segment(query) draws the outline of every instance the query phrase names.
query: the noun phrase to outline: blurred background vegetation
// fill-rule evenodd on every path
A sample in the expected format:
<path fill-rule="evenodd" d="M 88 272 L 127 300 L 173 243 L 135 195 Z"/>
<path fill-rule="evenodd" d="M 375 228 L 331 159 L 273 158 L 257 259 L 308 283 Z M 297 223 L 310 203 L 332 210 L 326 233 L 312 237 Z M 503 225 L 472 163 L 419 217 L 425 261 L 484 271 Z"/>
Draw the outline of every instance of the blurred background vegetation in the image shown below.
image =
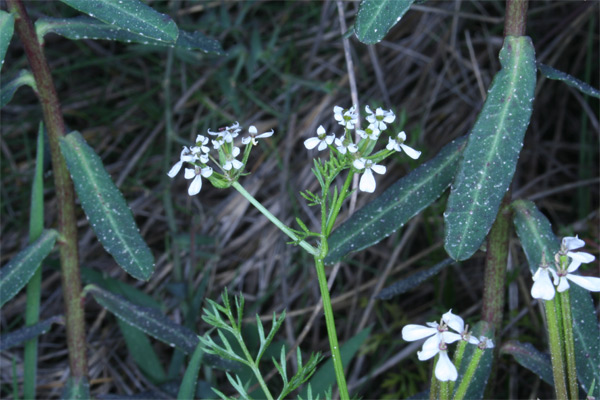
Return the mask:
<path fill-rule="evenodd" d="M 190 144 L 197 135 L 239 121 L 245 128 L 254 123 L 260 132 L 274 128 L 276 134 L 253 152 L 249 167 L 252 173 L 240 182 L 278 217 L 292 226 L 296 215 L 318 227 L 317 210 L 306 206 L 298 191 L 318 188 L 311 171 L 313 153 L 307 152 L 302 143 L 321 124 L 339 135 L 342 131 L 332 118 L 333 106 L 351 107 L 349 73 L 344 54 L 338 4 L 334 1 L 149 1 L 154 8 L 173 17 L 180 29 L 200 31 L 220 41 L 227 55 L 219 56 L 144 47 L 140 45 L 90 40 L 71 41 L 52 34 L 46 37 L 45 48 L 69 130 L 79 130 L 100 156 L 131 207 L 136 220 L 158 263 L 151 281 L 140 283 L 127 276 L 101 247 L 79 209 L 80 258 L 85 282 L 111 278 L 147 293 L 149 302 L 174 320 L 204 334 L 206 327 L 200 318 L 203 297 L 217 299 L 224 286 L 245 296 L 249 327 L 256 312 L 268 321 L 274 311 L 287 310 L 288 316 L 278 340 L 289 347 L 299 341 L 304 352 L 329 350 L 323 318 L 312 312 L 321 300 L 312 260 L 286 243 L 286 238 L 233 190 L 216 190 L 206 182 L 200 194 L 190 199 L 184 178 L 170 180 L 165 173 L 178 160 L 181 146 Z M 453 1 L 416 4 L 379 44 L 367 47 L 348 34 L 361 109 L 367 104 L 405 114 L 405 125 L 395 124 L 392 129 L 407 131 L 409 145 L 424 152 L 417 162 L 399 154 L 378 179 L 375 195 L 359 193 L 356 207 L 360 208 L 417 165 L 431 158 L 444 145 L 469 131 L 482 105 L 491 80 L 500 67 L 497 57 L 502 43 L 504 1 Z M 347 370 L 350 390 L 366 398 L 406 398 L 428 387 L 429 363 L 421 363 L 399 335 L 403 324 L 433 320 L 450 308 L 470 322 L 478 321 L 483 278 L 483 252 L 403 295 L 369 304 L 377 289 L 443 261 L 443 197 L 404 229 L 329 270 L 337 273 L 331 294 L 341 342 L 347 341 L 367 326 L 372 332 Z M 599 104 L 562 83 L 538 77 L 534 110 L 512 187 L 513 197 L 532 199 L 551 220 L 557 235 L 578 234 L 598 257 Z M 33 91 L 23 87 L 1 113 L 1 260 L 3 265 L 26 244 L 37 127 L 43 115 Z M 163 378 L 181 379 L 184 366 L 168 345 L 151 340 L 162 367 L 149 372 L 135 363 L 135 349 L 127 347 L 115 318 L 90 299 L 85 304 L 92 394 L 97 397 L 140 393 L 173 396 Z M 599 87 L 599 2 L 530 1 L 527 33 L 533 40 L 538 60 Z M 529 294 L 531 279 L 520 247 L 511 246 L 507 309 L 501 341 L 511 338 L 533 342 L 540 351 L 547 348 L 541 315 Z M 64 327 L 56 326 L 40 338 L 39 398 L 58 397 L 68 374 Z M 500 398 L 553 397 L 549 386 L 505 356 L 497 365 L 491 395 Z M 42 319 L 63 313 L 57 254 L 43 265 Z M 14 359 L 18 381 L 21 375 L 22 348 L 0 353 L 2 398 L 11 396 Z M 76 16 L 77 12 L 59 2 L 25 2 L 32 18 Z M 0 327 L 4 333 L 22 324 L 25 301 L 24 292 L 3 308 Z M 14 38 L 1 73 L 3 82 L 28 65 L 20 43 Z M 48 163 L 46 185 L 46 227 L 56 225 L 56 201 Z M 221 372 L 203 369 L 201 379 L 227 393 L 230 387 Z M 341 2 L 345 24 L 351 30 L 359 2 Z M 382 280 L 381 271 L 390 264 L 393 272 Z M 582 273 L 598 275 L 597 263 Z M 346 208 L 340 222 L 353 210 Z"/>

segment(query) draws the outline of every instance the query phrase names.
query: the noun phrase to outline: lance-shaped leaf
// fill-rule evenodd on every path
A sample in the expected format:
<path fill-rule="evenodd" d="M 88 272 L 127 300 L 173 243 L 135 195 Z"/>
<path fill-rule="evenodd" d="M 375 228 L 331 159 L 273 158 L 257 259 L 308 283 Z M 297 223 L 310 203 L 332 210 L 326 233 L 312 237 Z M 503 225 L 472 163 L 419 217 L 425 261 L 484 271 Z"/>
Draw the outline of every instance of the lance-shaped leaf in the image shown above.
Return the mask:
<path fill-rule="evenodd" d="M 0 307 L 13 297 L 26 285 L 41 263 L 52 250 L 58 236 L 58 232 L 54 230 L 44 230 L 38 239 L 33 242 L 20 252 L 6 265 L 0 271 Z"/>
<path fill-rule="evenodd" d="M 61 316 L 55 316 L 30 326 L 27 326 L 12 332 L 6 334 L 0 335 L 0 350 L 6 350 L 20 345 L 38 336 L 46 333 L 54 323 L 64 324 L 64 318 Z"/>
<path fill-rule="evenodd" d="M 551 67 L 541 63 L 537 63 L 537 66 L 541 73 L 549 79 L 562 81 L 569 86 L 573 87 L 585 94 L 598 98 L 600 98 L 600 90 L 599 90 L 580 80 L 567 73 L 557 70 Z"/>
<path fill-rule="evenodd" d="M 196 384 L 198 380 L 198 375 L 204 353 L 203 346 L 199 343 L 196 348 L 185 371 L 184 377 L 179 388 L 177 398 L 183 400 L 188 399 L 195 398 Z"/>
<path fill-rule="evenodd" d="M 449 258 L 431 267 L 413 274 L 407 278 L 398 281 L 380 291 L 381 292 L 374 297 L 378 299 L 387 300 L 416 288 L 422 283 L 428 279 L 438 274 L 441 270 L 456 262 L 452 259 Z"/>
<path fill-rule="evenodd" d="M 500 52 L 500 60 L 502 68 L 496 75 L 491 85 L 487 98 L 471 132 L 449 197 L 445 217 L 445 248 L 449 255 L 456 260 L 463 260 L 468 258 L 478 249 L 488 233 L 495 219 L 502 199 L 512 180 L 527 127 L 531 116 L 536 76 L 534 49 L 529 37 L 505 37 L 504 44 Z"/>
<path fill-rule="evenodd" d="M 554 385 L 552 369 L 551 368 L 551 360 L 549 355 L 542 353 L 533 347 L 533 345 L 529 343 L 523 343 L 516 341 L 510 341 L 503 344 L 500 351 L 504 354 L 512 355 L 519 364 L 533 372 L 550 385 Z"/>
<path fill-rule="evenodd" d="M 21 86 L 26 85 L 30 86 L 33 90 L 37 92 L 37 88 L 34 77 L 30 71 L 26 70 L 20 70 L 15 77 L 7 82 L 2 82 L 0 89 L 0 108 L 4 107 L 4 106 L 10 102 L 15 93 Z"/>
<path fill-rule="evenodd" d="M 336 262 L 349 252 L 362 250 L 380 241 L 394 232 L 405 224 L 411 218 L 438 199 L 450 184 L 456 172 L 461 153 L 466 142 L 466 138 L 462 137 L 445 146 L 434 158 L 415 169 L 392 185 L 376 199 L 359 210 L 335 230 L 328 240 L 329 252 L 324 262 L 329 263 Z"/>
<path fill-rule="evenodd" d="M 10 42 L 13 35 L 14 29 L 14 19 L 13 15 L 5 11 L 0 10 L 0 67 L 4 64 L 4 60 L 8 46 Z"/>
<path fill-rule="evenodd" d="M 358 39 L 365 44 L 374 44 L 382 40 L 391 28 L 397 23 L 408 10 L 415 0 L 363 0 L 360 4 L 357 16 L 355 29 Z"/>
<path fill-rule="evenodd" d="M 114 184 L 104 167 L 100 158 L 86 142 L 78 132 L 74 131 L 65 137 L 60 139 L 60 145 L 82 206 L 99 240 L 104 247 L 124 270 L 137 279 L 146 280 L 150 278 L 154 268 L 154 259 L 150 250 L 142 238 L 136 225 L 130 210 L 121 193 Z"/>
<path fill-rule="evenodd" d="M 198 50 L 206 53 L 225 54 L 220 44 L 217 40 L 207 37 L 199 32 L 188 32 L 180 30 L 176 42 L 165 42 L 149 38 L 125 29 L 110 25 L 91 17 L 85 16 L 79 16 L 72 18 L 59 18 L 43 17 L 37 20 L 35 24 L 36 32 L 41 43 L 43 43 L 43 38 L 47 33 L 52 32 L 73 40 L 89 39 L 118 41 L 128 43 L 138 43 L 163 47 L 174 47 L 179 49 L 192 50 Z"/>
<path fill-rule="evenodd" d="M 571 284 L 569 291 L 570 295 L 573 321 L 573 331 L 575 346 L 576 366 L 579 380 L 584 391 L 588 391 L 593 380 L 600 383 L 600 334 L 597 323 L 598 319 L 590 293 L 577 285 Z M 554 235 L 550 222 L 536 207 L 531 201 L 519 200 L 511 204 L 515 211 L 514 216 L 514 224 L 529 264 L 530 271 L 533 275 L 542 262 L 542 254 L 545 253 L 547 262 L 551 261 L 560 248 L 560 242 Z M 600 398 L 600 388 L 597 384 L 593 394 L 596 398 Z"/>
<path fill-rule="evenodd" d="M 177 39 L 179 31 L 175 23 L 168 15 L 162 14 L 138 0 L 128 0 L 124 1 L 110 0 L 60 0 L 68 5 L 88 15 L 106 23 L 152 39 L 165 42 L 174 43 Z"/>

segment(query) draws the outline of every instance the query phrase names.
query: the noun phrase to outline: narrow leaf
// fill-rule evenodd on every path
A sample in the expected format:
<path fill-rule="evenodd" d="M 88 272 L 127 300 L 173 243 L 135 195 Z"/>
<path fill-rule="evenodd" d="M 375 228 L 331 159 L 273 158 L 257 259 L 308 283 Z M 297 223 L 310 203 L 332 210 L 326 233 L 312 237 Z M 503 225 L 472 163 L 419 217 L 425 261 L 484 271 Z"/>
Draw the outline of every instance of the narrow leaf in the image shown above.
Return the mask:
<path fill-rule="evenodd" d="M 503 344 L 500 351 L 504 354 L 512 355 L 518 363 L 540 377 L 544 381 L 553 386 L 554 386 L 550 355 L 540 352 L 534 348 L 532 344 L 528 343 L 523 343 L 516 341 L 509 341 Z"/>
<path fill-rule="evenodd" d="M 567 73 L 557 70 L 551 67 L 541 63 L 537 63 L 537 66 L 541 73 L 549 79 L 562 81 L 568 85 L 575 88 L 581 92 L 588 95 L 598 98 L 600 98 L 600 90 L 599 90 L 580 80 Z"/>
<path fill-rule="evenodd" d="M 118 41 L 128 43 L 138 43 L 163 47 L 174 47 L 179 49 L 192 50 L 198 50 L 206 53 L 225 54 L 220 44 L 217 40 L 207 37 L 199 32 L 190 32 L 179 30 L 178 38 L 176 42 L 165 42 L 149 38 L 125 29 L 110 25 L 91 17 L 85 16 L 79 16 L 72 18 L 61 18 L 43 17 L 37 20 L 35 24 L 36 31 L 40 42 L 43 42 L 43 38 L 47 33 L 52 32 L 68 38 L 72 40 L 89 39 Z"/>
<path fill-rule="evenodd" d="M 0 68 L 2 67 L 6 53 L 8 47 L 14 32 L 14 18 L 12 14 L 4 11 L 0 9 Z"/>
<path fill-rule="evenodd" d="M 391 28 L 397 23 L 408 10 L 415 0 L 363 0 L 360 4 L 356 21 L 356 34 L 359 40 L 366 44 L 374 44 L 382 40 Z"/>
<path fill-rule="evenodd" d="M 100 158 L 76 130 L 60 140 L 61 149 L 66 161 L 82 206 L 99 240 L 104 247 L 124 270 L 134 277 L 141 280 L 148 280 L 152 274 L 154 267 L 154 259 L 150 250 L 140 235 L 130 210 L 121 193 L 114 184 L 104 167 Z"/>
<path fill-rule="evenodd" d="M 405 279 L 400 280 L 389 286 L 383 289 L 380 293 L 375 296 L 377 299 L 388 300 L 395 296 L 399 295 L 416 288 L 422 283 L 428 279 L 438 274 L 442 270 L 455 262 L 453 259 L 448 258 L 432 267 L 416 273 Z"/>
<path fill-rule="evenodd" d="M 496 75 L 493 81 L 486 100 L 470 134 L 448 202 L 445 214 L 445 248 L 449 255 L 456 260 L 463 260 L 468 258 L 478 249 L 488 233 L 496 217 L 502 198 L 510 186 L 531 114 L 536 75 L 534 49 L 529 37 L 505 37 L 504 45 L 500 52 L 500 61 L 502 68 Z"/>
<path fill-rule="evenodd" d="M 44 230 L 38 239 L 33 242 L 20 252 L 6 265 L 0 271 L 0 307 L 12 298 L 24 287 L 40 265 L 42 261 L 52 250 L 59 233 L 54 230 Z"/>
<path fill-rule="evenodd" d="M 457 168 L 461 152 L 466 142 L 466 138 L 459 138 L 444 147 L 436 157 L 420 166 L 392 185 L 376 199 L 359 210 L 334 231 L 328 241 L 329 253 L 325 260 L 327 264 L 336 262 L 349 252 L 362 250 L 377 243 L 400 228 L 409 220 L 440 197 L 452 181 Z"/>
<path fill-rule="evenodd" d="M 36 338 L 40 335 L 45 334 L 50 329 L 51 325 L 56 323 L 60 324 L 64 324 L 64 318 L 61 316 L 55 316 L 30 326 L 27 326 L 12 332 L 6 334 L 0 335 L 0 350 L 4 351 L 17 346 L 21 345 L 31 339 Z"/>
<path fill-rule="evenodd" d="M 158 12 L 138 0 L 116 1 L 118 0 L 60 0 L 68 5 L 88 15 L 106 23 L 158 41 L 173 43 L 177 40 L 178 34 L 178 29 L 174 21 L 167 15 Z"/>
<path fill-rule="evenodd" d="M 26 85 L 30 86 L 37 93 L 37 87 L 33 76 L 31 72 L 27 70 L 20 70 L 15 77 L 7 82 L 2 82 L 0 89 L 0 108 L 4 107 L 7 104 L 11 101 L 15 93 L 21 86 Z"/>
<path fill-rule="evenodd" d="M 590 293 L 577 285 L 572 284 L 569 290 L 570 292 L 573 323 L 573 331 L 575 342 L 576 364 L 579 380 L 584 391 L 588 391 L 592 381 L 600 382 L 600 333 L 597 323 L 598 319 Z M 533 202 L 522 200 L 512 202 L 512 206 L 515 211 L 514 218 L 515 227 L 529 264 L 530 271 L 534 274 L 542 262 L 542 254 L 546 253 L 546 260 L 551 261 L 560 248 L 560 242 L 554 235 L 550 222 L 536 207 Z M 594 396 L 600 399 L 600 387 L 596 385 Z"/>
<path fill-rule="evenodd" d="M 178 392 L 177 399 L 183 400 L 195 398 L 196 384 L 198 379 L 198 375 L 203 355 L 204 354 L 202 345 L 199 343 L 197 346 L 187 367 L 181 384 Z"/>

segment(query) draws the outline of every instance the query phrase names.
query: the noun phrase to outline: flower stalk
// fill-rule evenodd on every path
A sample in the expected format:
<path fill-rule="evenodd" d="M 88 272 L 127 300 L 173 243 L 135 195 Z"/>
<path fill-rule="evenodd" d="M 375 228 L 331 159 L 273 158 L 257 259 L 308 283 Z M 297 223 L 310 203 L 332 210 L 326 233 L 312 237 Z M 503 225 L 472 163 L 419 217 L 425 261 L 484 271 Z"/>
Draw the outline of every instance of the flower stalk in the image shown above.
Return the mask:
<path fill-rule="evenodd" d="M 565 376 L 563 352 L 560 331 L 560 322 L 557 316 L 556 309 L 556 298 L 553 300 L 544 302 L 544 307 L 546 316 L 550 347 L 554 384 L 557 399 L 568 399 L 567 393 Z"/>
<path fill-rule="evenodd" d="M 572 322 L 571 307 L 569 291 L 567 291 L 558 294 L 562 315 L 562 324 L 563 330 L 564 348 L 567 367 L 568 386 L 570 395 L 570 398 L 574 399 L 579 397 L 576 367 L 575 356 L 574 340 Z"/>

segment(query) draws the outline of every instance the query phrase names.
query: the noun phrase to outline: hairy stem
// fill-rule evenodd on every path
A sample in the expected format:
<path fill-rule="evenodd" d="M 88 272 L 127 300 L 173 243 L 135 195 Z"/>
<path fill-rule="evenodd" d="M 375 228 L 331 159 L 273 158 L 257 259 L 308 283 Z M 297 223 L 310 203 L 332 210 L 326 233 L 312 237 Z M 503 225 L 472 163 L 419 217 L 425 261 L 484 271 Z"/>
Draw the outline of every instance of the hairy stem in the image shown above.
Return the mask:
<path fill-rule="evenodd" d="M 524 36 L 526 29 L 526 21 L 528 5 L 528 0 L 507 0 L 505 19 L 504 36 Z"/>
<path fill-rule="evenodd" d="M 570 398 L 579 398 L 575 356 L 574 340 L 570 298 L 569 291 L 564 291 L 566 292 L 556 294 L 560 297 L 560 301 L 562 313 L 562 320 L 565 354 L 567 365 L 567 373 Z"/>
<path fill-rule="evenodd" d="M 545 301 L 544 307 L 546 315 L 548 333 L 549 335 L 550 347 L 554 384 L 557 399 L 568 399 L 566 386 L 563 354 L 560 331 L 559 330 L 561 325 L 557 315 L 556 309 L 557 297 L 555 297 L 554 301 Z"/>

